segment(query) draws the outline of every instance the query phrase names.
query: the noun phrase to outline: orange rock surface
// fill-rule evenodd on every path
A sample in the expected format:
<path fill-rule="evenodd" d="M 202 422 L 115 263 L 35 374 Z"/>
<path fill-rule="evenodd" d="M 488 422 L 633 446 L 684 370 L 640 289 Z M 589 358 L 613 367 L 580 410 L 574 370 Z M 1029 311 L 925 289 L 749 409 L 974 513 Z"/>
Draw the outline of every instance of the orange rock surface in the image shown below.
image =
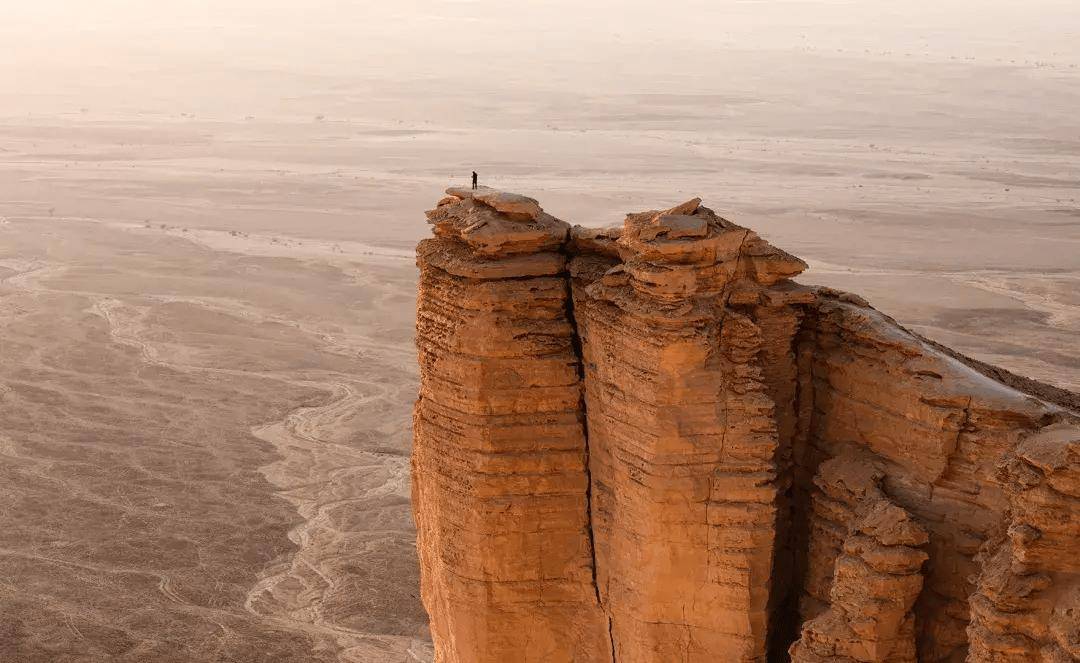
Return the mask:
<path fill-rule="evenodd" d="M 416 407 L 413 482 L 423 589 L 439 663 L 542 661 L 585 663 L 751 662 L 1080 661 L 1080 581 L 1080 415 L 1024 380 L 1011 378 L 922 340 L 853 295 L 794 283 L 806 264 L 692 200 L 669 210 L 629 214 L 622 229 L 571 229 L 527 197 L 498 191 L 451 188 L 428 217 L 436 235 L 417 248 L 421 276 L 416 323 L 422 386 Z"/>
<path fill-rule="evenodd" d="M 512 217 L 467 197 L 450 199 L 429 214 L 437 236 L 422 243 L 417 255 L 421 271 L 417 323 L 422 381 L 414 418 L 413 501 L 418 527 L 418 552 L 424 573 L 423 600 L 430 614 L 437 660 L 482 662 L 610 660 L 608 622 L 597 601 L 587 507 L 588 483 L 580 369 L 569 312 L 569 288 L 562 274 L 566 260 L 559 251 L 569 226 L 547 215 Z"/>
<path fill-rule="evenodd" d="M 916 661 L 914 604 L 923 586 L 922 567 L 928 556 L 920 548 L 928 542 L 928 533 L 905 510 L 892 503 L 880 488 L 886 473 L 872 456 L 850 450 L 822 464 L 814 480 L 817 489 L 813 498 L 812 575 L 818 587 L 828 586 L 828 593 L 821 602 L 826 611 L 804 623 L 800 639 L 791 648 L 791 659 L 797 663 L 819 663 L 856 661 L 870 663 L 912 663 Z"/>

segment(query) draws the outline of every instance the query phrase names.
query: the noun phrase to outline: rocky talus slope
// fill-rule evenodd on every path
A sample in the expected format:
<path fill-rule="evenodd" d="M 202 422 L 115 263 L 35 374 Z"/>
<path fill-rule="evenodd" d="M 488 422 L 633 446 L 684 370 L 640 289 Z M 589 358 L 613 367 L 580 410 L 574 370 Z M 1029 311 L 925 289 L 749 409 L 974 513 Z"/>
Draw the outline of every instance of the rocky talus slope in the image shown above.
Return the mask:
<path fill-rule="evenodd" d="M 421 386 L 415 412 L 413 486 L 423 590 L 439 663 L 899 662 L 1079 661 L 1080 651 L 1080 418 L 1070 402 L 915 337 L 856 296 L 793 282 L 806 264 L 692 200 L 670 210 L 630 214 L 621 229 L 570 228 L 527 197 L 486 189 L 452 189 L 428 215 L 435 237 L 420 243 L 417 325 Z"/>

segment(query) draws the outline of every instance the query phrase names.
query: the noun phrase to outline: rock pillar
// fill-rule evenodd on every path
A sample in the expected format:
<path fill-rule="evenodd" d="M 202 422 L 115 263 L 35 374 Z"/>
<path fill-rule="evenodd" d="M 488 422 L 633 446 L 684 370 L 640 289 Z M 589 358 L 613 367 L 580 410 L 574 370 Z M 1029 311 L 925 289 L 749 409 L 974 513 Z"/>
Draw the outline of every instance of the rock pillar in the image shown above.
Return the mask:
<path fill-rule="evenodd" d="M 610 663 L 609 626 L 597 600 L 588 517 L 588 483 L 579 360 L 576 353 L 561 249 L 569 227 L 541 210 L 532 199 L 489 191 L 453 190 L 428 216 L 436 234 L 417 248 L 420 273 L 417 325 L 421 386 L 414 419 L 413 488 L 424 603 L 430 615 L 437 660 L 441 663 L 506 663 L 523 662 Z"/>

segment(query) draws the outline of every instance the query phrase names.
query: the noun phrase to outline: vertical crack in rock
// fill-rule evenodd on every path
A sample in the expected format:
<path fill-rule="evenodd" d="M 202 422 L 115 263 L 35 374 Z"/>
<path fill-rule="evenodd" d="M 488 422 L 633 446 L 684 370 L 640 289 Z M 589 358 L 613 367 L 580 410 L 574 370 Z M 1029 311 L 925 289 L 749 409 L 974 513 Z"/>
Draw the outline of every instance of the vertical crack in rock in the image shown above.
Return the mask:
<path fill-rule="evenodd" d="M 611 659 L 612 663 L 618 663 L 618 652 L 617 645 L 614 634 L 614 622 L 610 615 L 607 617 L 608 623 L 608 636 L 611 648 Z"/>
<path fill-rule="evenodd" d="M 616 229 L 586 231 L 575 227 L 571 233 L 568 249 L 571 254 L 579 257 L 571 261 L 569 268 L 571 295 L 569 304 L 575 331 L 576 350 L 579 357 L 583 387 L 581 409 L 585 417 L 589 486 L 587 494 L 589 513 L 589 539 L 593 555 L 593 579 L 597 600 L 604 610 L 607 621 L 607 630 L 611 653 L 611 663 L 618 662 L 618 644 L 615 639 L 614 622 L 609 610 L 598 571 L 600 565 L 597 552 L 596 524 L 601 518 L 594 496 L 599 487 L 594 478 L 592 470 L 593 460 L 593 450 L 589 435 L 586 372 L 586 353 L 584 348 L 583 331 L 584 324 L 579 315 L 576 302 L 583 301 L 583 289 L 596 278 L 614 265 L 616 261 L 612 247 L 620 232 Z"/>
<path fill-rule="evenodd" d="M 769 663 L 782 663 L 789 660 L 789 647 L 799 638 L 801 625 L 800 602 L 803 597 L 803 582 L 808 569 L 813 481 L 818 469 L 819 458 L 809 453 L 814 448 L 808 443 L 814 423 L 814 401 L 813 350 L 816 343 L 814 325 L 811 320 L 815 314 L 814 307 L 806 307 L 803 311 L 793 344 L 795 359 L 795 380 L 792 405 L 795 415 L 795 429 L 791 444 L 790 470 L 787 535 L 786 542 L 791 554 L 790 584 L 774 593 L 774 609 L 770 632 Z M 778 540 L 783 541 L 782 534 L 778 530 Z M 785 515 L 782 511 L 778 515 L 778 520 Z"/>
<path fill-rule="evenodd" d="M 609 663 L 617 663 L 617 653 L 611 616 L 606 612 L 596 569 L 597 565 L 593 520 L 592 480 L 589 439 L 589 432 L 587 424 L 587 407 L 584 390 L 585 370 L 580 331 L 574 308 L 574 298 L 572 294 L 572 284 L 568 279 L 567 317 L 573 327 L 573 347 L 577 358 L 578 374 L 582 387 L 579 409 L 581 413 L 585 446 L 585 471 L 587 482 L 585 493 L 588 543 L 590 548 L 592 568 L 592 582 L 597 604 L 605 613 L 611 658 Z"/>
<path fill-rule="evenodd" d="M 417 330 L 421 383 L 414 419 L 413 486 L 424 604 L 430 613 L 437 663 L 690 663 L 788 661 L 806 663 L 1080 661 L 1080 451 L 1080 416 L 1061 400 L 1056 405 L 1032 396 L 1031 381 L 1012 380 L 913 335 L 855 295 L 793 283 L 805 264 L 692 200 L 669 210 L 630 214 L 620 229 L 569 229 L 528 197 L 496 191 L 452 189 L 428 216 L 436 237 L 420 243 Z"/>
<path fill-rule="evenodd" d="M 786 283 L 768 289 L 748 308 L 762 335 L 761 363 L 766 392 L 773 402 L 778 445 L 775 457 L 777 494 L 775 525 L 776 548 L 770 577 L 773 587 L 769 601 L 768 656 L 769 661 L 786 661 L 788 648 L 798 634 L 797 605 L 798 593 L 795 589 L 800 578 L 798 554 L 799 547 L 795 498 L 795 448 L 800 429 L 799 396 L 800 370 L 797 344 L 807 305 L 814 301 L 813 292 L 804 287 Z"/>

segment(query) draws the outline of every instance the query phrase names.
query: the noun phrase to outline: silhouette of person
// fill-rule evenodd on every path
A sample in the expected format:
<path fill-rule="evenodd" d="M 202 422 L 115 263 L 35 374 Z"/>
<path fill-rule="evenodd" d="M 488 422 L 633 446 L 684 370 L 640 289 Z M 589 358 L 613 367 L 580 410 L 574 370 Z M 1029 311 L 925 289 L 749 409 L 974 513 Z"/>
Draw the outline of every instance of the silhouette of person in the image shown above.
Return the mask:
<path fill-rule="evenodd" d="M 478 175 L 476 171 L 472 171 L 472 189 L 475 190 L 478 188 Z"/>

